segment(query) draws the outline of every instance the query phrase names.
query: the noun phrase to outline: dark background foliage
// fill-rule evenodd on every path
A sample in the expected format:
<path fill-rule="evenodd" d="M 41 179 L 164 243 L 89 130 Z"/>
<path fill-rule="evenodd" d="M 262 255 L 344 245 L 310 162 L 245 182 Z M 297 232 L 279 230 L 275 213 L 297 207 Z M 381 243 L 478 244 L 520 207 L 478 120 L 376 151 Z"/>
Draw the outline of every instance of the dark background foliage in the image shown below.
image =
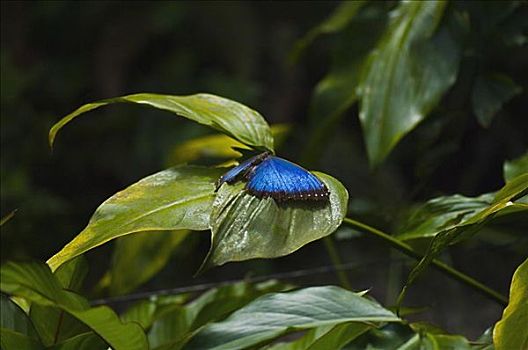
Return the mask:
<path fill-rule="evenodd" d="M 337 2 L 30 2 L 4 1 L 1 10 L 1 215 L 18 208 L 15 218 L 2 228 L 2 262 L 11 259 L 47 259 L 82 229 L 97 206 L 114 193 L 141 178 L 168 166 L 168 155 L 178 144 L 211 131 L 190 122 L 171 118 L 166 113 L 136 106 L 121 105 L 94 112 L 93 118 L 81 118 L 61 134 L 52 153 L 47 144 L 47 132 L 54 122 L 81 104 L 103 98 L 144 91 L 170 94 L 213 93 L 247 104 L 262 113 L 269 123 L 291 123 L 292 131 L 277 153 L 294 160 L 308 157 L 303 153 L 311 130 L 317 128 L 319 116 L 309 112 L 314 85 L 327 73 L 331 62 L 346 41 L 346 32 L 318 39 L 294 65 L 287 58 L 296 41 L 333 11 Z M 527 46 L 494 45 L 486 26 L 500 5 L 486 6 L 482 3 L 457 3 L 469 7 L 474 19 L 457 81 L 428 119 L 401 141 L 383 165 L 374 170 L 369 168 L 356 106 L 352 107 L 329 136 L 317 146 L 322 157 L 309 165 L 339 178 L 351 192 L 350 214 L 394 233 L 408 206 L 442 194 L 459 193 L 468 196 L 494 191 L 502 186 L 502 162 L 520 156 L 528 148 L 528 127 L 526 94 L 517 95 L 502 108 L 487 128 L 480 126 L 471 109 L 470 96 L 478 73 L 491 68 L 512 77 L 519 86 L 527 87 Z M 316 242 L 285 258 L 226 265 L 195 279 L 191 278 L 208 250 L 208 234 L 191 235 L 164 270 L 141 289 L 150 290 L 242 277 L 249 273 L 263 274 L 330 264 L 322 242 Z M 430 307 L 430 320 L 452 331 L 476 335 L 499 318 L 502 308 L 434 271 L 410 291 L 410 304 Z M 355 290 L 370 288 L 377 298 L 392 303 L 410 266 L 385 246 L 342 229 L 337 234 L 339 251 L 344 261 L 358 263 L 358 267 L 348 272 Z M 490 229 L 475 240 L 452 249 L 444 257 L 453 265 L 506 294 L 513 269 L 521 262 L 520 247 L 510 244 L 515 238 Z M 88 254 L 92 271 L 89 280 L 93 286 L 110 263 L 111 244 Z M 302 284 L 338 283 L 332 273 L 293 281 Z M 375 35 L 370 28 L 360 28 L 363 36 Z M 515 9 L 522 16 L 526 6 Z M 507 33 L 508 23 L 498 29 Z"/>

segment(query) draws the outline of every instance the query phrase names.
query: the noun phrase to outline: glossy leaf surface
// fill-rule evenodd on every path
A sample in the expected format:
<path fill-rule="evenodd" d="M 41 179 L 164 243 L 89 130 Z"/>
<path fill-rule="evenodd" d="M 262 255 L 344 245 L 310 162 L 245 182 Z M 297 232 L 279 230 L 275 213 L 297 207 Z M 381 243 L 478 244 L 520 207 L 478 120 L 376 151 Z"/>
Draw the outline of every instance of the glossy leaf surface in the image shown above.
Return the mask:
<path fill-rule="evenodd" d="M 289 254 L 308 243 L 326 236 L 334 232 L 341 223 L 346 213 L 348 198 L 348 193 L 341 183 L 332 177 L 325 174 L 314 172 L 317 177 L 324 182 L 330 192 L 330 198 L 328 202 L 317 202 L 305 201 L 287 202 L 279 204 L 272 198 L 264 198 L 260 199 L 244 191 L 244 183 L 240 182 L 233 185 L 224 184 L 218 191 L 211 216 L 212 244 L 204 267 L 219 265 L 232 261 L 239 261 L 257 258 L 271 258 Z"/>
<path fill-rule="evenodd" d="M 273 139 L 268 124 L 259 113 L 235 101 L 209 94 L 198 94 L 186 96 L 163 95 L 159 94 L 141 93 L 102 100 L 84 105 L 63 118 L 51 128 L 49 135 L 49 144 L 53 145 L 57 133 L 68 123 L 80 115 L 100 107 L 116 103 L 128 103 L 141 104 L 168 111 L 196 122 L 213 128 L 232 137 L 242 143 L 252 147 L 273 151 Z"/>
<path fill-rule="evenodd" d="M 212 349 L 218 350 L 223 349 L 233 350 L 247 348 L 273 339 L 289 331 L 315 328 L 322 326 L 338 325 L 349 322 L 398 322 L 400 318 L 373 301 L 338 287 L 328 286 L 324 287 L 313 287 L 287 293 L 277 293 L 265 295 L 234 313 L 224 321 L 207 325 L 189 343 L 188 348 L 205 350 Z"/>
<path fill-rule="evenodd" d="M 212 203 L 214 198 L 214 183 L 221 175 L 224 170 L 215 168 L 208 168 L 188 166 L 180 166 L 165 170 L 147 177 L 141 180 L 106 200 L 96 211 L 90 220 L 86 228 L 60 251 L 47 261 L 50 266 L 54 270 L 63 263 L 89 250 L 116 238 L 132 233 L 146 231 L 175 230 L 183 229 L 204 230 L 208 228 L 209 217 Z"/>
<path fill-rule="evenodd" d="M 444 93 L 455 81 L 458 69 L 459 51 L 447 28 L 441 28 L 435 33 L 447 3 L 443 1 L 411 1 L 401 2 L 391 14 L 392 21 L 377 46 L 371 54 L 362 74 L 359 91 L 361 97 L 360 110 L 360 119 L 363 129 L 367 151 L 371 164 L 377 165 L 384 159 L 399 140 L 425 118 Z"/>
<path fill-rule="evenodd" d="M 528 334 L 527 330 L 528 320 L 528 260 L 525 260 L 517 269 L 514 274 L 511 282 L 509 303 L 504 312 L 501 320 L 495 326 L 493 334 L 493 340 L 496 350 L 519 349 L 524 349 L 528 347 Z"/>

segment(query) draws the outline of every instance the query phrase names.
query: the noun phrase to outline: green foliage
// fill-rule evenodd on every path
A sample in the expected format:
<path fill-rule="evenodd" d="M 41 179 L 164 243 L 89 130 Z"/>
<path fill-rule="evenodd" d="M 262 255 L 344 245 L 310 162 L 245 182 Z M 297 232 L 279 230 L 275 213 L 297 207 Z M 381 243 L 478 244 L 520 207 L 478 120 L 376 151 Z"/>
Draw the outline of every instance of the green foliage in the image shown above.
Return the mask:
<path fill-rule="evenodd" d="M 144 231 L 177 230 L 182 229 L 203 230 L 208 228 L 209 215 L 214 195 L 214 183 L 223 172 L 223 169 L 188 166 L 178 166 L 155 174 L 145 178 L 116 194 L 103 203 L 96 211 L 85 229 L 59 252 L 49 259 L 48 263 L 54 270 L 63 263 L 89 250 L 113 239 L 132 233 Z"/>
<path fill-rule="evenodd" d="M 525 349 L 528 345 L 528 334 L 526 331 L 526 326 L 528 323 L 528 260 L 525 260 L 516 270 L 513 276 L 510 289 L 510 300 L 508 305 L 504 311 L 502 318 L 495 326 L 493 334 L 493 342 L 497 350 L 516 349 Z"/>
<path fill-rule="evenodd" d="M 273 139 L 267 123 L 259 113 L 241 104 L 218 96 L 207 94 L 200 94 L 188 96 L 178 96 L 151 94 L 134 94 L 90 103 L 82 106 L 62 119 L 51 128 L 49 135 L 49 142 L 52 147 L 56 136 L 64 126 L 79 115 L 109 104 L 118 103 L 133 103 L 146 105 L 171 112 L 201 124 L 209 126 L 226 134 L 247 145 L 266 150 L 273 151 Z"/>
<path fill-rule="evenodd" d="M 302 127 L 280 124 L 271 127 L 258 112 L 238 102 L 212 94 L 170 95 L 141 93 L 102 100 L 83 105 L 57 122 L 48 133 L 51 147 L 59 131 L 73 119 L 92 110 L 117 103 L 140 104 L 167 111 L 215 130 L 218 134 L 206 134 L 184 126 L 169 136 L 172 141 L 149 146 L 165 126 L 161 121 L 148 138 L 143 132 L 159 122 L 150 120 L 140 126 L 142 136 L 134 139 L 146 159 L 154 156 L 176 166 L 150 175 L 110 197 L 98 207 L 85 228 L 45 264 L 8 262 L 1 267 L 1 315 L 0 340 L 2 349 L 268 349 L 275 350 L 378 349 L 510 349 L 527 347 L 527 260 L 518 267 L 511 282 L 510 300 L 501 320 L 491 329 L 473 343 L 461 335 L 449 334 L 434 326 L 404 320 L 365 295 L 330 286 L 293 289 L 291 285 L 273 280 L 257 284 L 246 282 L 223 284 L 200 295 L 161 293 L 121 307 L 119 316 L 108 306 L 93 307 L 81 294 L 88 269 L 83 253 L 114 240 L 110 265 L 92 290 L 92 295 L 130 293 L 159 273 L 177 253 L 195 254 L 187 240 L 196 237 L 192 231 L 211 230 L 211 245 L 202 270 L 234 261 L 285 256 L 322 237 L 335 264 L 341 263 L 329 236 L 343 224 L 373 235 L 420 262 L 412 270 L 397 302 L 398 307 L 410 285 L 432 264 L 447 275 L 504 304 L 501 294 L 436 259 L 450 246 L 468 240 L 485 227 L 491 242 L 504 242 L 498 231 L 514 236 L 505 223 L 525 228 L 528 209 L 528 154 L 503 164 L 504 186 L 494 194 L 473 184 L 485 177 L 492 166 L 500 184 L 497 164 L 527 149 L 522 120 L 513 120 L 507 106 L 523 91 L 522 80 L 504 59 L 521 56 L 517 50 L 526 42 L 524 13 L 520 2 L 481 2 L 413 1 L 385 2 L 350 1 L 340 3 L 327 19 L 304 35 L 289 54 L 294 62 L 315 39 L 325 34 L 330 41 L 331 66 L 312 92 L 309 137 L 300 137 L 305 148 L 288 144 L 287 154 L 303 148 L 302 162 L 312 166 L 318 162 L 342 175 L 351 193 L 350 214 L 363 217 L 357 220 L 346 218 L 349 204 L 348 189 L 336 178 L 314 171 L 330 190 L 329 202 L 278 203 L 271 198 L 258 198 L 245 191 L 243 182 L 214 187 L 219 178 L 239 157 L 266 150 L 271 151 Z M 2 162 L 2 187 L 13 198 L 27 198 L 34 206 L 63 211 L 65 202 L 35 189 L 36 178 L 23 178 L 23 166 L 4 176 L 6 163 Z M 31 74 L 10 66 L 10 58 L 2 53 L 2 85 L 12 89 L 2 96 L 2 105 L 19 97 L 20 113 L 31 115 L 34 111 L 25 107 L 26 86 L 42 86 Z M 222 87 L 238 99 L 254 101 L 259 88 L 246 79 L 251 69 L 243 68 L 233 80 L 213 72 L 206 86 Z M 213 42 L 231 47 L 226 54 L 244 67 L 249 55 L 236 40 L 225 44 L 225 31 L 215 29 L 232 26 L 232 32 L 245 36 L 244 23 L 256 23 L 244 12 L 234 20 L 218 25 L 210 34 Z M 479 148 L 456 159 L 464 170 L 435 170 L 461 147 L 464 151 Z M 158 36 L 173 18 L 164 17 L 171 5 L 160 5 L 155 31 Z M 522 251 L 526 235 L 516 235 L 501 248 Z M 295 75 L 274 64 L 278 72 L 270 81 L 287 78 L 289 85 L 296 86 Z M 117 131 L 123 127 L 123 120 L 108 118 L 100 129 Z M 341 121 L 347 111 L 358 116 L 357 131 Z M 394 237 L 361 222 L 363 218 L 387 229 L 399 227 Z M 23 124 L 17 137 L 3 144 L 19 144 L 20 135 L 31 134 L 29 126 Z M 269 111 L 302 115 L 308 113 L 270 106 Z M 448 189 L 434 187 L 446 173 L 455 186 L 445 180 Z M 410 246 L 415 243 L 429 243 L 424 255 Z M 390 268 L 389 290 L 400 283 Z M 355 142 L 361 127 L 365 150 Z M 0 219 L 0 227 L 13 217 L 15 210 Z M 281 54 L 288 50 L 272 37 Z M 108 155 L 117 164 L 133 163 Z M 201 65 L 190 52 L 186 61 Z M 398 143 L 403 149 L 387 159 Z M 490 152 L 490 147 L 507 149 L 501 153 Z M 389 304 L 396 292 L 386 292 Z M 395 224 L 401 213 L 407 213 L 404 220 Z M 19 208 L 17 200 L 5 207 Z M 251 5 L 239 4 L 226 12 Z M 287 140 L 293 143 L 303 130 Z M 342 286 L 355 286 L 345 278 Z M 279 83 L 274 93 L 283 94 Z M 178 268 L 170 276 L 180 277 Z M 326 150 L 332 157 L 320 157 Z M 223 52 L 214 52 L 215 61 Z M 160 71 L 171 73 L 162 65 Z M 353 108 L 358 101 L 358 114 Z"/>
<path fill-rule="evenodd" d="M 465 218 L 458 216 L 455 218 L 459 222 L 445 222 L 445 218 L 440 218 L 442 222 L 439 226 L 435 223 L 432 225 L 437 231 L 433 238 L 429 247 L 425 255 L 419 263 L 414 267 L 410 273 L 405 287 L 400 295 L 399 301 L 402 301 L 407 287 L 415 281 L 423 272 L 435 257 L 447 247 L 470 237 L 476 232 L 488 221 L 503 210 L 512 208 L 517 208 L 522 211 L 528 211 L 528 205 L 524 203 L 514 203 L 515 200 L 527 194 L 528 190 L 528 172 L 515 178 L 510 181 L 496 193 L 490 203 L 475 211 Z M 427 229 L 420 232 L 424 233 L 429 232 L 430 226 Z"/>
<path fill-rule="evenodd" d="M 360 118 L 364 131 L 369 159 L 373 165 L 379 164 L 402 137 L 423 120 L 444 93 L 455 81 L 458 69 L 459 51 L 451 35 L 445 28 L 435 32 L 444 12 L 446 2 L 437 1 L 433 2 L 402 2 L 394 12 L 386 33 L 370 56 L 360 80 L 359 89 L 361 100 Z"/>
<path fill-rule="evenodd" d="M 383 308 L 378 304 L 359 295 L 337 287 L 328 286 L 326 287 L 312 287 L 289 293 L 270 294 L 262 297 L 235 312 L 225 321 L 211 324 L 203 328 L 191 341 L 188 346 L 189 349 L 242 349 L 264 343 L 294 330 L 301 330 L 310 329 L 321 326 L 336 325 L 352 321 L 361 323 L 370 322 L 400 322 L 399 318 L 391 312 Z"/>
<path fill-rule="evenodd" d="M 326 185 L 331 194 L 329 203 L 315 203 L 305 202 L 291 205 L 285 204 L 281 205 L 271 198 L 259 199 L 243 191 L 243 183 L 232 185 L 223 185 L 219 190 L 214 202 L 211 217 L 212 245 L 203 268 L 215 265 L 221 265 L 230 261 L 240 261 L 255 258 L 271 258 L 289 254 L 310 242 L 326 236 L 334 232 L 341 223 L 346 214 L 348 195 L 347 191 L 339 181 L 327 175 L 320 173 L 315 173 Z"/>
<path fill-rule="evenodd" d="M 90 308 L 87 301 L 79 295 L 63 288 L 59 281 L 51 272 L 48 266 L 43 264 L 31 263 L 18 264 L 8 263 L 1 267 L 0 273 L 1 279 L 0 288 L 2 292 L 25 298 L 33 303 L 45 306 L 56 307 L 69 314 L 83 323 L 115 349 L 147 349 L 147 342 L 145 334 L 139 325 L 134 323 L 122 323 L 111 309 L 105 306 Z"/>
<path fill-rule="evenodd" d="M 528 173 L 528 152 L 522 156 L 516 159 L 511 161 L 507 161 L 504 163 L 503 170 L 505 181 L 509 181 L 514 178 L 525 173 Z"/>

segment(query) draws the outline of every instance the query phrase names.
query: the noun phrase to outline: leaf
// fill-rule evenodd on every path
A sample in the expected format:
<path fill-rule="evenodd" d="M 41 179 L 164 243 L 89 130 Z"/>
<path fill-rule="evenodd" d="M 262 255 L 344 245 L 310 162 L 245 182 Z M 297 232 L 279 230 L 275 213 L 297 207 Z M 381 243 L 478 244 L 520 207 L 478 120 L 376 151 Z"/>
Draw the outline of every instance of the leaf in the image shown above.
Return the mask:
<path fill-rule="evenodd" d="M 224 321 L 207 325 L 193 338 L 186 349 L 214 350 L 227 349 L 232 350 L 245 348 L 269 341 L 293 330 L 307 330 L 323 326 L 337 325 L 349 322 L 400 322 L 399 318 L 373 301 L 341 288 L 332 286 L 313 287 L 287 293 L 272 293 L 261 297 L 234 313 Z"/>
<path fill-rule="evenodd" d="M 299 57 L 306 48 L 318 37 L 323 34 L 329 34 L 338 32 L 344 29 L 350 21 L 354 18 L 356 14 L 361 8 L 365 4 L 365 0 L 358 0 L 356 1 L 348 1 L 340 3 L 331 15 L 320 24 L 309 31 L 304 37 L 297 41 L 290 55 L 290 60 L 294 62 L 298 60 Z"/>
<path fill-rule="evenodd" d="M 214 198 L 214 183 L 222 175 L 223 169 L 188 166 L 178 166 L 154 174 L 143 179 L 111 197 L 98 208 L 90 220 L 86 228 L 60 251 L 48 260 L 48 265 L 54 270 L 63 263 L 89 250 L 118 237 L 137 232 L 147 231 L 176 230 L 186 229 L 195 230 L 207 230 L 212 203 Z"/>
<path fill-rule="evenodd" d="M 384 28 L 386 19 L 385 11 L 371 7 L 357 14 L 348 26 L 346 30 L 337 37 L 337 43 L 332 51 L 332 61 L 330 70 L 316 86 L 313 93 L 310 104 L 311 133 L 304 151 L 305 157 L 305 163 L 313 164 L 325 148 L 320 146 L 329 139 L 345 113 L 358 99 L 357 89 L 361 70 L 367 60 L 368 54 L 380 37 Z M 352 2 L 344 2 L 343 5 Z"/>
<path fill-rule="evenodd" d="M 12 330 L 4 328 L 0 328 L 0 345 L 3 350 L 40 350 L 43 348 L 41 344 L 37 340 L 26 335 Z"/>
<path fill-rule="evenodd" d="M 118 103 L 129 103 L 142 104 L 174 113 L 203 125 L 208 126 L 232 137 L 243 144 L 259 149 L 273 151 L 273 139 L 268 124 L 259 113 L 241 104 L 231 100 L 210 94 L 198 94 L 186 96 L 163 95 L 159 94 L 141 93 L 112 98 L 86 104 L 63 118 L 52 127 L 49 134 L 49 142 L 52 147 L 56 136 L 62 127 L 81 114 L 109 104 Z"/>
<path fill-rule="evenodd" d="M 29 318 L 21 308 L 6 296 L 2 294 L 0 297 L 0 345 L 3 350 L 25 350 L 42 349 L 42 345 L 39 340 L 36 332 Z"/>
<path fill-rule="evenodd" d="M 173 149 L 168 157 L 168 164 L 174 164 L 189 163 L 201 158 L 212 158 L 235 159 L 242 155 L 234 148 L 243 149 L 250 149 L 241 143 L 226 135 L 220 134 L 213 135 L 208 135 L 192 139 L 188 141 L 178 145 Z M 273 136 L 275 147 L 278 147 L 283 141 L 290 129 L 290 125 L 286 124 L 276 124 L 271 126 L 271 132 Z"/>
<path fill-rule="evenodd" d="M 152 347 L 163 347 L 172 344 L 183 345 L 194 332 L 207 323 L 224 319 L 232 312 L 244 306 L 258 297 L 266 293 L 285 290 L 288 286 L 274 280 L 256 284 L 251 284 L 246 282 L 242 282 L 211 289 L 193 301 L 183 307 L 158 309 L 155 321 L 149 334 L 149 340 Z"/>
<path fill-rule="evenodd" d="M 100 337 L 95 334 L 91 332 L 80 334 L 52 346 L 47 350 L 106 350 L 109 348 L 105 343 Z"/>
<path fill-rule="evenodd" d="M 361 323 L 345 323 L 335 326 L 324 326 L 315 328 L 309 331 L 301 338 L 288 343 L 281 343 L 265 349 L 267 350 L 322 350 L 333 349 L 338 350 L 348 343 L 373 327 L 373 325 Z"/>
<path fill-rule="evenodd" d="M 401 2 L 391 14 L 392 21 L 375 49 L 371 54 L 362 74 L 358 91 L 361 97 L 360 110 L 360 119 L 365 137 L 367 151 L 371 165 L 377 165 L 384 159 L 401 138 L 422 121 L 437 103 L 445 91 L 456 81 L 459 59 L 459 51 L 449 31 L 443 26 L 434 34 L 441 19 L 446 5 L 444 1 L 411 1 Z"/>
<path fill-rule="evenodd" d="M 29 315 L 44 345 L 49 346 L 87 331 L 86 326 L 72 316 L 64 312 L 61 308 L 36 304 L 32 304 L 30 310 Z M 82 283 L 88 271 L 87 263 L 83 256 L 78 256 L 59 267 L 54 273 L 62 288 L 77 292 L 81 289 Z"/>
<path fill-rule="evenodd" d="M 510 181 L 501 189 L 496 193 L 492 202 L 488 205 L 462 221 L 439 232 L 434 236 L 426 253 L 419 263 L 414 267 L 410 273 L 406 284 L 399 297 L 399 303 L 401 303 L 405 295 L 407 287 L 412 284 L 438 254 L 448 246 L 458 242 L 471 236 L 488 220 L 502 210 L 512 206 L 512 201 L 526 194 L 528 190 L 528 174 L 523 174 Z M 522 204 L 518 204 L 524 210 L 528 210 L 528 205 Z"/>
<path fill-rule="evenodd" d="M 443 230 L 453 228 L 457 225 L 475 214 L 491 205 L 493 201 L 493 194 L 486 194 L 476 197 L 467 197 L 457 194 L 450 196 L 445 196 L 434 198 L 413 210 L 411 214 L 404 224 L 399 230 L 398 239 L 402 241 L 423 238 L 432 238 Z"/>
<path fill-rule="evenodd" d="M 528 323 L 528 258 L 515 270 L 511 283 L 509 304 L 505 309 L 501 320 L 495 325 L 493 333 L 493 342 L 496 350 L 519 349 L 524 349 L 528 348 L 528 332 L 526 332 L 526 326 Z"/>
<path fill-rule="evenodd" d="M 123 324 L 111 309 L 105 306 L 90 308 L 87 301 L 79 295 L 62 288 L 59 281 L 52 273 L 47 265 L 34 263 L 17 264 L 13 263 L 7 263 L 1 267 L 0 272 L 1 281 L 0 288 L 3 292 L 25 298 L 40 305 L 58 307 L 84 323 L 100 336 L 115 350 L 125 350 L 144 349 L 148 348 L 146 337 L 141 327 L 135 323 Z"/>
<path fill-rule="evenodd" d="M 38 339 L 37 333 L 36 333 L 31 321 L 23 310 L 16 304 L 5 295 L 0 295 L 0 304 L 1 308 L 0 319 L 0 327 L 3 328 L 12 330 L 35 339 Z"/>
<path fill-rule="evenodd" d="M 271 198 L 257 198 L 243 191 L 244 183 L 239 183 L 232 185 L 223 185 L 219 190 L 215 199 L 211 216 L 212 243 L 208 256 L 201 268 L 224 264 L 231 261 L 239 261 L 257 258 L 270 258 L 287 255 L 300 248 L 305 244 L 329 235 L 337 229 L 346 214 L 348 199 L 348 193 L 342 184 L 331 176 L 321 173 L 314 172 L 326 185 L 330 192 L 330 198 L 329 203 L 317 203 L 311 202 L 289 203 L 279 205 Z"/>
<path fill-rule="evenodd" d="M 112 295 L 124 294 L 133 290 L 150 279 L 165 266 L 174 252 L 181 244 L 191 231 L 187 230 L 176 230 L 174 231 L 151 231 L 143 232 L 119 238 L 116 242 L 112 259 L 112 265 L 109 272 L 110 282 L 109 288 Z"/>
<path fill-rule="evenodd" d="M 511 161 L 506 161 L 503 166 L 503 170 L 504 176 L 505 181 L 509 181 L 518 176 L 523 174 L 528 173 L 528 151 L 525 154 L 518 158 Z"/>
<path fill-rule="evenodd" d="M 521 92 L 522 88 L 513 81 L 510 77 L 499 74 L 492 74 L 488 75 L 479 75 L 476 80 L 475 84 L 472 91 L 471 100 L 473 111 L 482 127 L 489 127 L 494 117 L 501 108 L 506 103 Z"/>
<path fill-rule="evenodd" d="M 419 329 L 422 327 L 415 324 L 408 325 L 398 324 L 389 324 L 380 329 L 372 329 L 367 333 L 359 337 L 350 344 L 346 346 L 346 350 L 380 349 L 403 350 L 423 350 L 421 349 L 436 350 L 454 349 L 461 350 L 470 350 L 471 347 L 467 339 L 461 336 L 432 332 L 426 329 Z"/>

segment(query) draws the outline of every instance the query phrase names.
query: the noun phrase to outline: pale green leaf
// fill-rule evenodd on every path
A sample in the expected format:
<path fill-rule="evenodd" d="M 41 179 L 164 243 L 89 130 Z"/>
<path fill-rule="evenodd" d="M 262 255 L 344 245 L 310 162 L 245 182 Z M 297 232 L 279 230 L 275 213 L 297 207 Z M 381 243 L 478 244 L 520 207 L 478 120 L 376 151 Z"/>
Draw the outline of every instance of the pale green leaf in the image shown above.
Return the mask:
<path fill-rule="evenodd" d="M 146 231 L 175 230 L 185 229 L 196 230 L 207 230 L 211 208 L 214 197 L 214 183 L 221 175 L 224 170 L 215 168 L 207 168 L 191 166 L 180 166 L 165 170 L 147 177 L 109 198 L 98 208 L 90 220 L 86 228 L 60 251 L 48 260 L 48 265 L 54 270 L 63 263 L 89 250 L 116 238 L 132 233 Z"/>
<path fill-rule="evenodd" d="M 163 95 L 159 94 L 140 93 L 132 95 L 117 97 L 86 104 L 63 118 L 52 127 L 49 134 L 49 142 L 52 147 L 56 136 L 62 127 L 81 114 L 109 104 L 118 103 L 129 103 L 142 104 L 171 112 L 196 122 L 213 128 L 232 137 L 243 144 L 259 149 L 273 151 L 273 139 L 268 124 L 259 113 L 237 102 L 217 96 L 208 94 L 198 94 L 186 96 Z"/>
<path fill-rule="evenodd" d="M 326 185 L 330 192 L 330 202 L 287 202 L 279 205 L 273 198 L 264 198 L 260 199 L 242 190 L 245 184 L 241 182 L 233 185 L 224 184 L 218 191 L 213 207 L 211 216 L 212 242 L 210 250 L 203 267 L 221 265 L 231 261 L 241 261 L 256 258 L 270 258 L 282 256 L 292 253 L 304 245 L 328 235 L 335 231 L 341 223 L 347 211 L 348 193 L 342 184 L 331 176 L 321 173 L 314 172 Z"/>
<path fill-rule="evenodd" d="M 496 350 L 523 349 L 528 349 L 528 334 L 527 330 L 528 320 L 528 258 L 517 268 L 513 276 L 510 289 L 510 297 L 508 306 L 504 310 L 502 318 L 495 326 L 493 333 L 493 340 Z"/>
<path fill-rule="evenodd" d="M 522 89 L 519 85 L 515 84 L 513 80 L 508 76 L 497 74 L 491 75 L 482 75 L 478 76 L 472 91 L 471 100 L 473 111 L 482 127 L 489 127 L 494 117 L 504 104 L 517 95 L 521 93 Z"/>
<path fill-rule="evenodd" d="M 518 176 L 523 174 L 528 173 L 528 151 L 525 154 L 518 158 L 510 161 L 506 161 L 503 166 L 503 172 L 505 181 L 509 181 Z"/>
<path fill-rule="evenodd" d="M 226 349 L 233 350 L 246 348 L 270 341 L 292 330 L 309 330 L 317 327 L 343 324 L 349 322 L 400 322 L 398 317 L 375 302 L 339 287 L 327 286 L 325 287 L 312 287 L 292 292 L 267 294 L 235 312 L 223 322 L 213 323 L 206 326 L 194 337 L 188 345 L 187 349 L 214 350 Z"/>
<path fill-rule="evenodd" d="M 47 265 L 34 263 L 7 263 L 0 268 L 0 288 L 2 292 L 28 299 L 32 302 L 45 306 L 51 306 L 59 308 L 76 318 L 87 326 L 101 337 L 115 350 L 143 350 L 148 348 L 146 337 L 141 327 L 135 323 L 122 323 L 114 312 L 109 308 L 105 306 L 90 308 L 87 301 L 79 295 L 62 288 L 59 281 L 52 273 Z"/>
<path fill-rule="evenodd" d="M 361 97 L 360 110 L 360 119 L 363 129 L 368 156 L 372 165 L 378 165 L 399 141 L 405 135 L 424 119 L 440 99 L 446 90 L 455 82 L 458 69 L 459 51 L 449 31 L 443 26 L 435 33 L 446 6 L 446 1 L 409 1 L 400 3 L 391 14 L 392 21 L 377 46 L 372 52 L 362 74 L 358 91 Z"/>

